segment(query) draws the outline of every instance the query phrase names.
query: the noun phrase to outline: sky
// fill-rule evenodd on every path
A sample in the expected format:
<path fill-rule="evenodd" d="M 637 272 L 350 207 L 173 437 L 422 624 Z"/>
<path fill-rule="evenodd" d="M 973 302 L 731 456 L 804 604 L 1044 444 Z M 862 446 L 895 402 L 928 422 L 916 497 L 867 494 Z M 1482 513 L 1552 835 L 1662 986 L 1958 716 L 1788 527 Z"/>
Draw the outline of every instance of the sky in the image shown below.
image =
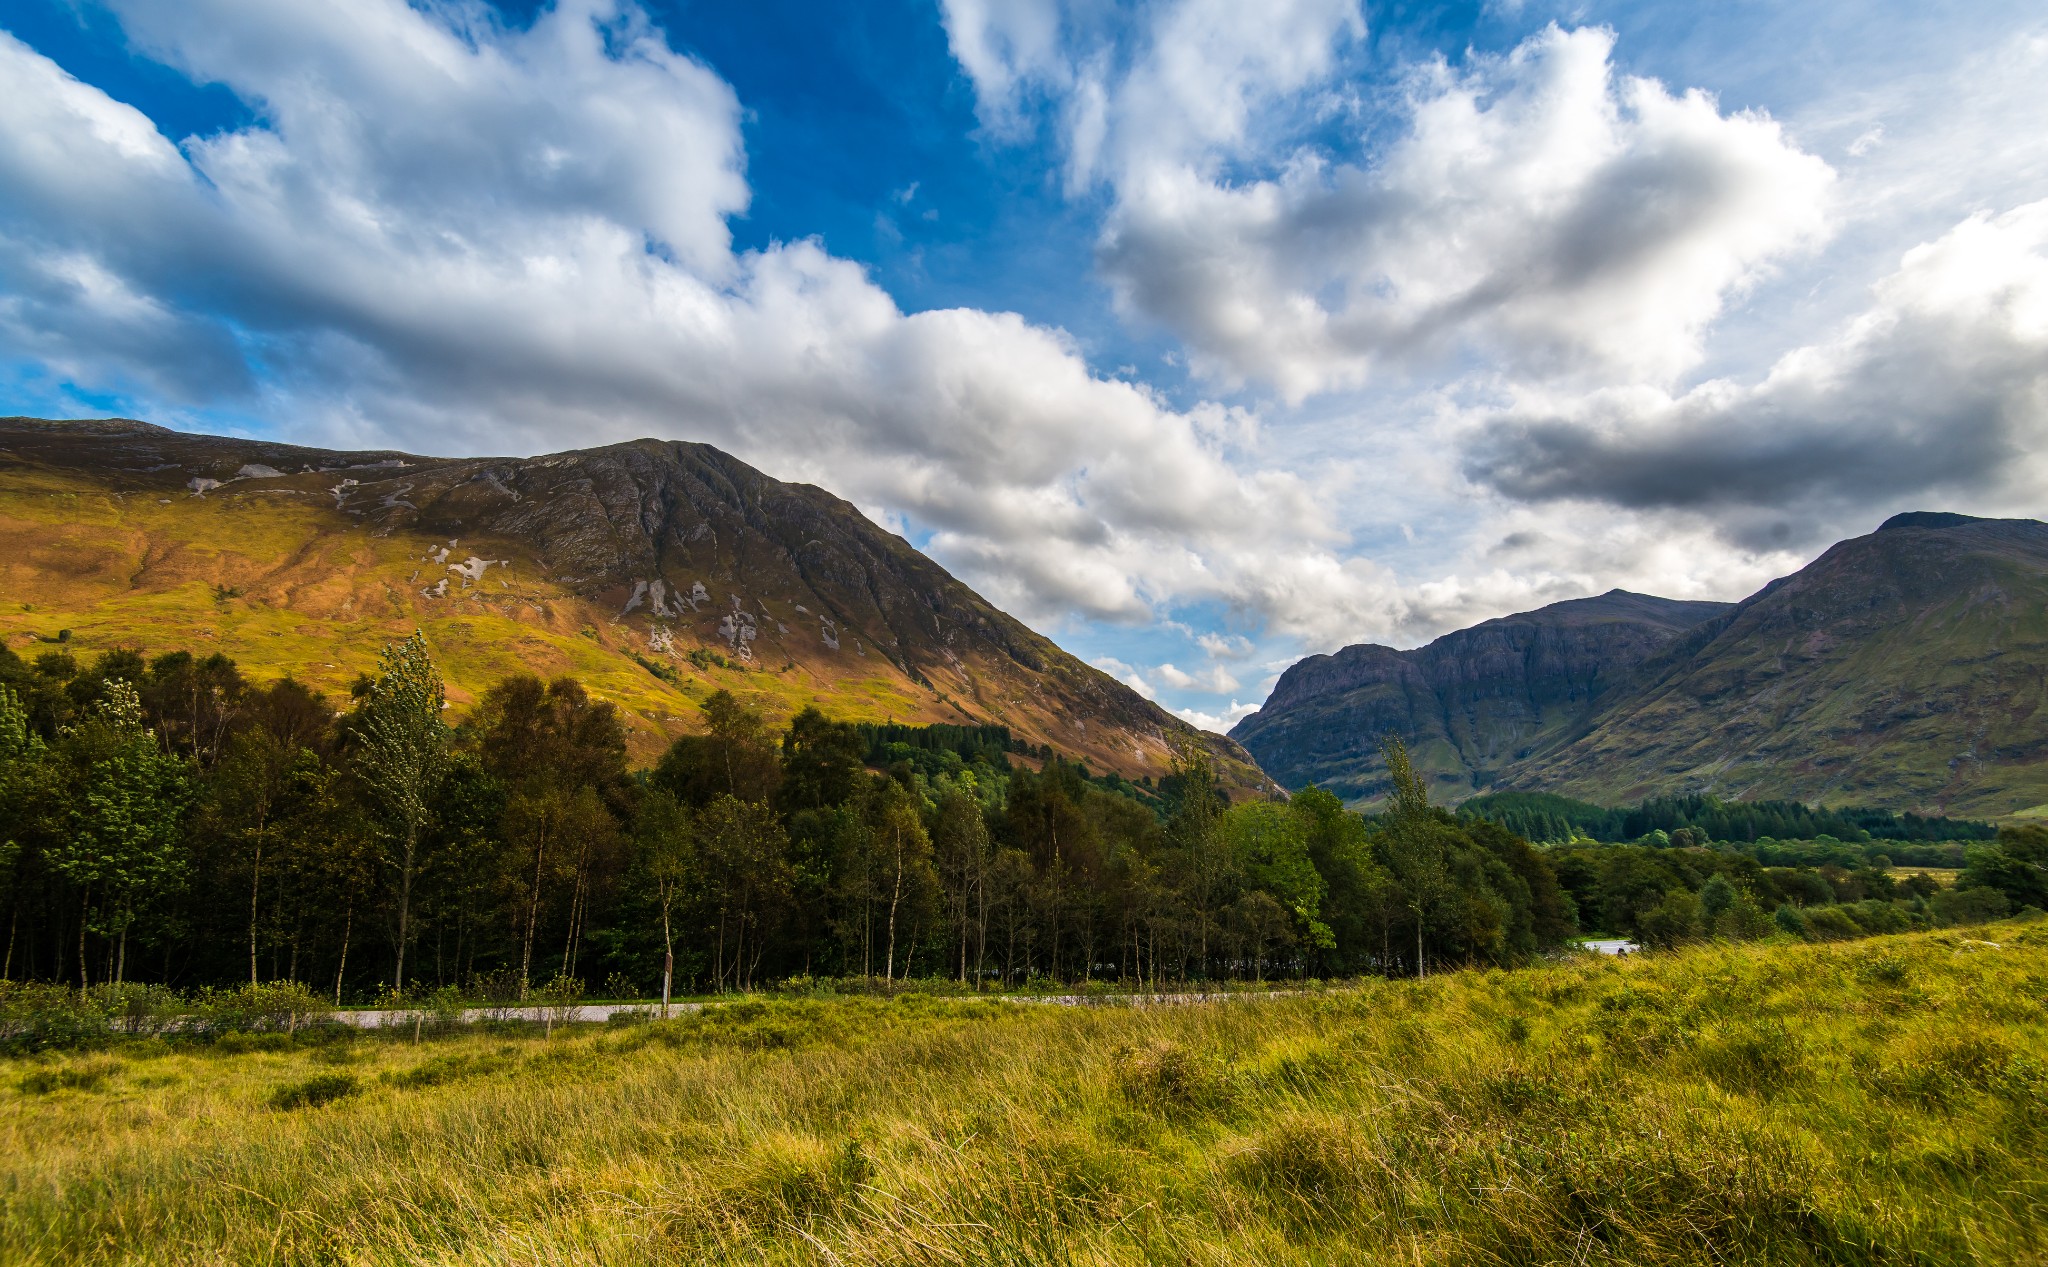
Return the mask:
<path fill-rule="evenodd" d="M 0 413 L 137 417 L 184 429 L 446 455 L 535 454 L 649 435 L 712 442 L 771 474 L 836 491 L 1031 625 L 1194 722 L 1222 730 L 1256 707 L 1294 659 L 1359 641 L 1411 646 L 1479 620 L 1612 589 L 1732 601 L 1908 508 L 2034 517 L 2048 509 L 2048 18 L 2035 3 L 1359 3 L 1355 0 L 866 0 L 862 3 L 527 0 L 0 0 Z"/>

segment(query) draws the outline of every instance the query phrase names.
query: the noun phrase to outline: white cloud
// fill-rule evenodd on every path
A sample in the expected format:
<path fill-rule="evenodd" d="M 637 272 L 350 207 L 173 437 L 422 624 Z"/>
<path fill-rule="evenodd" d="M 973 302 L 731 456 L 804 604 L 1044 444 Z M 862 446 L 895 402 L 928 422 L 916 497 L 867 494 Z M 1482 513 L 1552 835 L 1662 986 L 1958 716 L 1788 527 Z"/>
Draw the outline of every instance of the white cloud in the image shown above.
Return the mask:
<path fill-rule="evenodd" d="M 1197 351 L 1197 366 L 1225 380 L 1262 379 L 1292 398 L 1363 384 L 1378 364 L 1423 365 L 1469 351 L 1521 376 L 1586 373 L 1666 379 L 1700 360 L 1702 334 L 1727 301 L 1782 257 L 1822 240 L 1831 169 L 1792 144 L 1771 119 L 1721 112 L 1711 97 L 1615 74 L 1609 31 L 1548 29 L 1501 58 L 1478 58 L 1461 74 L 1439 65 L 1416 69 L 1406 97 L 1406 132 L 1367 166 L 1334 163 L 1312 148 L 1295 149 L 1268 179 L 1222 179 L 1199 162 L 1150 156 L 1113 174 L 1117 202 L 1101 243 L 1102 264 L 1124 307 L 1170 326 Z"/>
<path fill-rule="evenodd" d="M 1233 660 L 1242 659 L 1252 654 L 1255 649 L 1254 644 L 1242 635 L 1228 635 L 1212 631 L 1199 633 L 1195 638 L 1196 644 L 1212 658 Z"/>
<path fill-rule="evenodd" d="M 1201 729 L 1220 734 L 1227 734 L 1236 723 L 1260 708 L 1258 703 L 1242 703 L 1233 699 L 1231 704 L 1219 714 L 1191 708 L 1176 708 L 1168 710 Z"/>
<path fill-rule="evenodd" d="M 1160 664 L 1155 670 L 1156 676 L 1168 686 L 1177 690 L 1191 690 L 1220 695 L 1239 690 L 1241 686 L 1239 680 L 1220 665 L 1213 665 L 1197 673 L 1188 673 L 1169 662 Z"/>
<path fill-rule="evenodd" d="M 260 124 L 174 145 L 141 116 L 4 34 L 0 41 L 0 344 L 94 385 L 131 387 L 169 404 L 222 404 L 284 420 L 303 438 L 452 452 L 541 450 L 658 434 L 711 441 L 785 478 L 804 478 L 933 530 L 932 550 L 997 601 L 1028 617 L 1142 620 L 1164 603 L 1202 597 L 1288 624 L 1329 619 L 1329 579 L 1357 575 L 1353 601 L 1379 602 L 1376 574 L 1338 559 L 1342 539 L 1303 480 L 1244 462 L 1257 425 L 1242 409 L 1172 407 L 1144 386 L 1096 377 L 1068 336 L 1009 314 L 957 309 L 906 314 L 858 268 L 809 240 L 734 253 L 725 218 L 747 204 L 737 99 L 710 69 L 672 50 L 636 7 L 607 0 L 564 0 L 522 31 L 501 28 L 479 10 L 372 0 L 340 10 L 308 0 L 196 0 L 173 11 L 135 2 L 120 10 L 136 44 L 199 80 L 223 83 L 257 108 Z"/>

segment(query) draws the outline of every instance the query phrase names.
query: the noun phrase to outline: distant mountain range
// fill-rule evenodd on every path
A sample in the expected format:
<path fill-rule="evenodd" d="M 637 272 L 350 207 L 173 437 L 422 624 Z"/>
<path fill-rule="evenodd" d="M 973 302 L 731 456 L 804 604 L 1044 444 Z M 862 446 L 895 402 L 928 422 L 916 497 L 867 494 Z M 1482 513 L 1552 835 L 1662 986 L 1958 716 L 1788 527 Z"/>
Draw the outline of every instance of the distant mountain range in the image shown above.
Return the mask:
<path fill-rule="evenodd" d="M 1618 591 L 1483 623 L 1407 652 L 1366 644 L 1303 660 L 1285 673 L 1267 703 L 1232 732 L 1274 777 L 1290 788 L 1317 782 L 1354 801 L 1375 799 L 1385 788 L 1376 739 L 1388 730 L 1403 736 L 1442 801 L 1455 802 L 1482 790 L 1546 790 L 1613 805 L 1670 792 L 1710 792 L 1732 799 L 1778 798 L 1957 814 L 2006 815 L 2048 804 L 2048 523 L 1922 512 L 1896 516 L 1872 534 L 1837 544 L 1812 564 L 1735 605 L 1679 602 Z"/>
<path fill-rule="evenodd" d="M 224 651 L 255 674 L 285 674 L 342 693 L 387 641 L 424 628 L 459 708 L 505 673 L 572 674 L 625 711 L 636 751 L 644 758 L 696 723 L 695 701 L 724 686 L 780 721 L 809 703 L 845 719 L 1006 724 L 1018 738 L 1132 777 L 1165 774 L 1173 742 L 1206 744 L 1234 783 L 1249 791 L 1271 786 L 1235 742 L 1197 730 L 1017 622 L 846 502 L 814 486 L 780 482 L 707 445 L 647 440 L 532 458 L 441 459 L 390 452 L 340 452 L 172 431 L 132 420 L 0 420 L 0 637 L 26 658 L 58 647 L 86 657 L 113 646 Z"/>

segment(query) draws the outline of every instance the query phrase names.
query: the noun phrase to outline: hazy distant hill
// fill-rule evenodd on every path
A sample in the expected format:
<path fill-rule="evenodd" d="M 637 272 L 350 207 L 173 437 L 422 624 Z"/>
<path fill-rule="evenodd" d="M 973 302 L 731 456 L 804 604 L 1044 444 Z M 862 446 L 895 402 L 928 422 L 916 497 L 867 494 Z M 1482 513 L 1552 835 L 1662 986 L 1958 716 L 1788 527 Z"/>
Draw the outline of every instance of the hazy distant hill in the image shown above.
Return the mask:
<path fill-rule="evenodd" d="M 1384 768 L 1377 755 L 1377 739 L 1388 730 L 1403 735 L 1440 800 L 1453 804 L 1490 783 L 1498 772 L 1579 717 L 1632 667 L 1687 630 L 1730 609 L 1728 604 L 1679 602 L 1617 590 L 1594 598 L 1568 601 L 1447 634 L 1424 647 L 1406 652 L 1368 643 L 1305 659 L 1286 670 L 1264 706 L 1231 731 L 1274 777 L 1289 788 L 1318 782 L 1348 799 L 1373 798 L 1383 790 Z"/>
<path fill-rule="evenodd" d="M 1197 731 L 996 609 L 923 555 L 821 488 L 776 481 L 708 445 L 647 440 L 526 459 L 435 459 L 389 452 L 347 453 L 181 433 L 127 420 L 60 422 L 0 419 L 0 635 L 25 656 L 65 628 L 81 656 L 115 645 L 224 650 L 245 666 L 343 690 L 384 643 L 419 625 L 427 631 L 459 706 L 505 672 L 572 673 L 625 708 L 642 756 L 697 721 L 693 700 L 724 686 L 782 718 L 811 702 L 848 719 L 1003 723 L 1024 739 L 1132 776 L 1165 771 L 1170 737 L 1202 737 L 1246 787 L 1264 783 L 1235 743 Z"/>
<path fill-rule="evenodd" d="M 1665 792 L 1705 791 L 1732 798 L 1782 798 L 1972 815 L 2007 815 L 2048 801 L 2048 523 L 1918 513 L 1898 516 L 1870 535 L 1839 543 L 1811 565 L 1733 606 L 1673 603 L 1617 593 L 1478 625 L 1410 653 L 1358 646 L 1290 668 L 1270 702 L 1233 732 L 1284 785 L 1322 781 L 1354 799 L 1377 795 L 1380 774 L 1370 741 L 1391 728 L 1415 745 L 1448 802 L 1476 784 L 1562 793 L 1614 805 Z"/>

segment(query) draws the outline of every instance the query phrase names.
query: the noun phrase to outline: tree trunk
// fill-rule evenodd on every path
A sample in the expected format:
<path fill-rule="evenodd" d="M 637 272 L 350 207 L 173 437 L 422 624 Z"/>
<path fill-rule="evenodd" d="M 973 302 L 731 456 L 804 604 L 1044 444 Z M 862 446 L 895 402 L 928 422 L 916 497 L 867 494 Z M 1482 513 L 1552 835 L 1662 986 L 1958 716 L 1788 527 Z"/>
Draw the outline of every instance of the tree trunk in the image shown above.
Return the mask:
<path fill-rule="evenodd" d="M 536 862 L 533 885 L 530 892 L 529 903 L 522 944 L 521 974 L 519 996 L 522 1001 L 527 998 L 530 985 L 532 952 L 536 932 L 537 916 L 545 852 L 545 834 L 536 840 Z"/>
<path fill-rule="evenodd" d="M 250 900 L 249 947 L 250 981 L 252 986 L 258 984 L 258 918 L 262 840 L 259 826 L 255 853 L 252 865 L 252 879 Z"/>
<path fill-rule="evenodd" d="M 664 901 L 662 913 L 663 919 L 665 954 L 662 991 L 662 1019 L 669 1019 L 673 966 L 673 948 L 669 905 Z"/>
<path fill-rule="evenodd" d="M 888 949 L 887 953 L 885 983 L 893 985 L 893 975 L 896 923 L 897 913 L 901 895 L 903 874 L 901 827 L 895 831 L 895 874 L 887 926 Z"/>
<path fill-rule="evenodd" d="M 418 834 L 418 823 L 408 822 L 406 832 L 406 840 L 402 863 L 394 987 L 399 993 L 404 990 L 406 952 L 409 935 L 409 906 Z"/>
<path fill-rule="evenodd" d="M 344 930 L 336 976 L 335 992 L 336 1006 L 341 1007 L 344 976 L 352 929 L 353 902 L 351 898 L 346 911 Z"/>
<path fill-rule="evenodd" d="M 82 896 L 81 913 L 78 929 L 78 965 L 81 989 L 89 988 L 88 968 L 86 950 L 86 930 L 88 921 L 90 896 L 88 887 Z"/>

